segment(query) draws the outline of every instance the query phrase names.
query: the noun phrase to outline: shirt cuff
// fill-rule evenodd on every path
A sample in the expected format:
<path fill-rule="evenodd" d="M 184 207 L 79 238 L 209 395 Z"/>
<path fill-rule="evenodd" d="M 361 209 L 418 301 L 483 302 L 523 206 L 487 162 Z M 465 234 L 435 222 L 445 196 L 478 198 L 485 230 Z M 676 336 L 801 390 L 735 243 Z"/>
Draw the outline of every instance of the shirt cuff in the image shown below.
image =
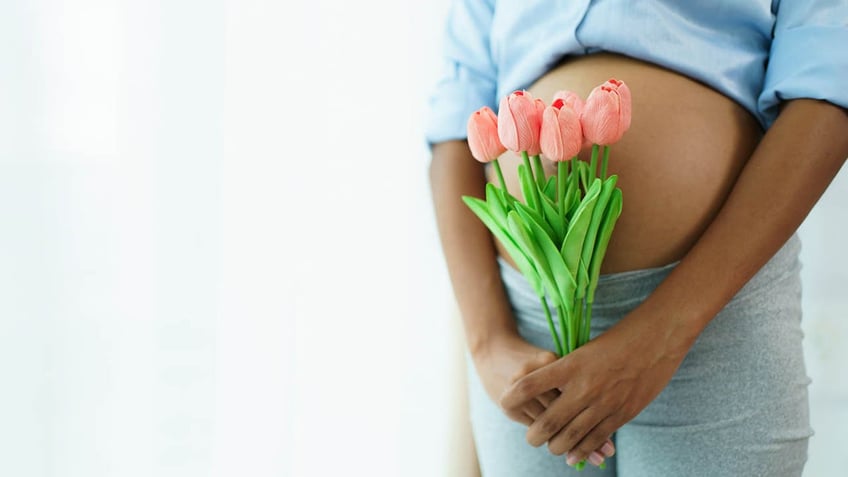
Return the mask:
<path fill-rule="evenodd" d="M 439 142 L 450 140 L 461 140 L 467 138 L 467 125 L 468 119 L 473 112 L 484 106 L 488 106 L 497 112 L 495 87 L 494 83 L 480 78 L 455 64 L 452 74 L 440 81 L 437 86 L 434 94 L 430 97 L 425 127 L 425 137 L 429 146 Z"/>
<path fill-rule="evenodd" d="M 848 109 L 848 90 L 845 86 L 845 80 L 848 76 L 848 28 L 841 26 L 802 26 L 776 32 L 771 48 L 771 53 L 766 73 L 763 91 L 759 98 L 759 109 L 768 117 L 774 118 L 777 114 L 776 109 L 781 101 L 786 100 L 804 98 L 824 100 Z"/>

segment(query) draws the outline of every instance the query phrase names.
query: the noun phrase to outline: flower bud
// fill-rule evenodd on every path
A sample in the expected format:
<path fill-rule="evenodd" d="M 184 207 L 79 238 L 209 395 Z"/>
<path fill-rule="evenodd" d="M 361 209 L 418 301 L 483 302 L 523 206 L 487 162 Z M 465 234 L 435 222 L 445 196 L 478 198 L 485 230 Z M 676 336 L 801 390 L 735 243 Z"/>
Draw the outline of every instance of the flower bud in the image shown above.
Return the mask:
<path fill-rule="evenodd" d="M 544 109 L 544 103 L 540 100 L 535 100 L 529 92 L 523 91 L 515 91 L 501 100 L 498 115 L 498 132 L 502 144 L 508 149 L 518 153 L 525 151 L 531 156 L 540 154 L 539 139 L 542 113 Z"/>
<path fill-rule="evenodd" d="M 631 98 L 630 91 L 626 84 L 615 79 L 611 79 L 603 84 L 593 89 L 587 99 L 581 115 L 581 120 L 584 135 L 592 143 L 602 145 L 610 145 L 620 140 L 624 133 L 629 128 L 631 121 Z"/>
<path fill-rule="evenodd" d="M 472 154 L 475 159 L 481 162 L 486 163 L 498 158 L 506 149 L 499 140 L 498 133 L 498 124 L 497 117 L 489 106 L 484 106 L 470 115 L 467 125 L 468 144 Z"/>

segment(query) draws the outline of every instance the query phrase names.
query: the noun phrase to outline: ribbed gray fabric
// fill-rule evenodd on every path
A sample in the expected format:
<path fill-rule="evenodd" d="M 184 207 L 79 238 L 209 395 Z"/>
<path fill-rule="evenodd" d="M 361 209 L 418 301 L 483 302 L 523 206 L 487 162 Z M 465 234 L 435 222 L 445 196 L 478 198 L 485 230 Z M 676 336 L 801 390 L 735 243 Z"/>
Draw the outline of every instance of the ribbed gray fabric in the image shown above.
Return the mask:
<path fill-rule="evenodd" d="M 803 358 L 801 322 L 800 241 L 796 234 L 711 322 L 698 339 L 667 387 L 645 410 L 615 434 L 617 453 L 604 472 L 588 464 L 581 473 L 566 465 L 563 458 L 550 454 L 545 446 L 534 448 L 525 441 L 526 426 L 512 421 L 489 399 L 468 359 L 470 412 L 471 423 L 483 477 L 567 476 L 646 477 L 800 476 L 807 458 L 808 439 L 813 433 L 809 423 L 808 379 Z M 643 301 L 676 265 L 601 276 L 593 309 L 592 337 L 604 331 Z M 537 346 L 555 350 L 540 303 L 522 275 L 501 260 L 501 273 L 522 337 Z"/>

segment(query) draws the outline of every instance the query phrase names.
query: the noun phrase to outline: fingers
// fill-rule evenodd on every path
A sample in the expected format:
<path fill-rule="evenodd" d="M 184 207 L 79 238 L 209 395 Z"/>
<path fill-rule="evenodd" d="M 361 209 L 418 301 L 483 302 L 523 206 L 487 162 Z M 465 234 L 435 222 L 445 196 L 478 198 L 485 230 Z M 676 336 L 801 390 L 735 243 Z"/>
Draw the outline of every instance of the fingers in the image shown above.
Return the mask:
<path fill-rule="evenodd" d="M 559 393 L 557 391 L 540 395 L 537 399 L 529 401 L 519 410 L 505 410 L 507 416 L 513 420 L 529 426 L 540 416 L 543 414 L 546 409 Z"/>
<path fill-rule="evenodd" d="M 559 359 L 556 354 L 548 351 L 539 351 L 529 360 L 524 363 L 515 373 L 510 379 L 511 383 L 514 383 L 522 378 L 535 371 L 556 361 Z"/>
<path fill-rule="evenodd" d="M 589 459 L 594 464 L 591 457 L 594 452 L 602 457 L 614 455 L 615 450 L 608 438 L 611 434 L 617 430 L 620 419 L 618 415 L 611 415 L 601 421 L 576 444 L 572 450 L 568 451 L 568 455 L 567 462 L 578 462 L 585 459 Z M 607 453 L 611 449 L 612 454 Z"/>
<path fill-rule="evenodd" d="M 560 358 L 556 353 L 549 351 L 542 351 L 537 354 L 535 361 L 538 367 L 542 367 L 546 365 L 550 364 L 556 361 Z"/>
<path fill-rule="evenodd" d="M 525 425 L 529 427 L 534 422 L 535 418 L 531 416 L 522 408 L 517 410 L 504 410 L 507 417 L 514 421 Z"/>
<path fill-rule="evenodd" d="M 573 450 L 583 439 L 600 421 L 600 417 L 596 415 L 592 408 L 587 408 L 582 411 L 575 417 L 555 431 L 550 437 L 544 438 L 548 443 L 548 447 L 550 452 L 555 455 L 561 455 Z M 540 432 L 533 435 L 534 439 L 540 439 L 545 437 Z M 595 447 L 591 448 L 589 453 L 599 448 L 603 445 L 603 441 Z M 543 420 L 547 416 L 543 416 L 535 420 L 534 424 Z M 543 425 L 538 427 L 542 429 Z M 530 429 L 534 429 L 532 425 Z"/>
<path fill-rule="evenodd" d="M 534 422 L 528 429 L 526 436 L 527 443 L 537 447 L 548 441 L 554 436 L 562 430 L 577 416 L 585 410 L 571 400 L 563 399 L 558 399 L 551 404 L 542 415 L 538 416 Z M 580 442 L 577 437 L 582 438 L 585 433 L 592 428 L 584 429 L 580 436 L 575 436 L 574 443 Z M 580 429 L 573 428 L 572 433 Z M 570 450 L 572 448 L 566 448 L 562 452 Z"/>
<path fill-rule="evenodd" d="M 555 401 L 558 396 L 562 393 L 557 389 L 553 389 L 542 394 L 536 397 L 536 400 L 540 402 L 545 408 L 549 407 L 553 401 Z"/>
<path fill-rule="evenodd" d="M 533 419 L 534 421 L 545 412 L 546 408 L 539 400 L 531 400 L 526 403 L 523 407 L 523 411 Z"/>
<path fill-rule="evenodd" d="M 531 399 L 521 405 L 511 408 L 506 408 L 502 407 L 502 409 L 510 419 L 528 426 L 529 427 L 537 417 L 543 414 L 547 407 L 551 405 L 561 394 L 558 389 L 552 389 L 537 396 L 533 399 Z M 544 360 L 548 360 L 544 353 L 539 353 L 539 359 Z M 550 354 L 555 358 L 557 357 L 551 353 L 547 353 Z"/>
<path fill-rule="evenodd" d="M 570 375 L 570 368 L 567 359 L 563 358 L 539 368 L 518 379 L 508 388 L 504 392 L 500 399 L 500 404 L 502 408 L 515 408 L 519 407 L 526 402 L 544 393 L 555 390 L 560 387 L 565 382 L 561 377 Z"/>
<path fill-rule="evenodd" d="M 614 456 L 616 451 L 614 444 L 611 439 L 608 438 L 598 451 L 602 454 L 607 458 Z"/>

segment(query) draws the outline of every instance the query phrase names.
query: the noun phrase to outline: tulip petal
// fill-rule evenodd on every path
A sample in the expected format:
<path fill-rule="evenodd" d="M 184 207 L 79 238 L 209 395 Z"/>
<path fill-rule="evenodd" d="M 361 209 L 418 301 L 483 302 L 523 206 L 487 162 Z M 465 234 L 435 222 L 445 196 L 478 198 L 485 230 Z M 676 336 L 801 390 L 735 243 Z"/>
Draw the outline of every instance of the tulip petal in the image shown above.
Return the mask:
<path fill-rule="evenodd" d="M 580 116 L 583 127 L 584 134 L 589 141 L 595 144 L 607 145 L 612 144 L 620 140 L 625 131 L 629 128 L 631 119 L 631 104 L 629 88 L 622 82 L 613 79 L 593 89 L 588 98 Z"/>
<path fill-rule="evenodd" d="M 529 92 L 523 91 L 515 91 L 501 100 L 498 115 L 498 131 L 501 143 L 508 149 L 518 153 L 523 151 L 532 156 L 539 154 L 539 136 L 541 124 L 541 113 L 545 105 L 539 100 L 535 100 Z"/>
<path fill-rule="evenodd" d="M 467 129 L 467 138 L 468 144 L 474 158 L 482 163 L 490 162 L 500 156 L 507 149 L 501 144 L 497 130 L 497 118 L 491 108 L 483 107 L 471 114 L 468 120 Z"/>
<path fill-rule="evenodd" d="M 582 98 L 577 94 L 571 91 L 565 90 L 560 90 L 554 94 L 553 101 L 562 100 L 563 104 L 570 107 L 572 109 L 578 114 L 581 112 L 584 106 L 584 102 Z"/>

